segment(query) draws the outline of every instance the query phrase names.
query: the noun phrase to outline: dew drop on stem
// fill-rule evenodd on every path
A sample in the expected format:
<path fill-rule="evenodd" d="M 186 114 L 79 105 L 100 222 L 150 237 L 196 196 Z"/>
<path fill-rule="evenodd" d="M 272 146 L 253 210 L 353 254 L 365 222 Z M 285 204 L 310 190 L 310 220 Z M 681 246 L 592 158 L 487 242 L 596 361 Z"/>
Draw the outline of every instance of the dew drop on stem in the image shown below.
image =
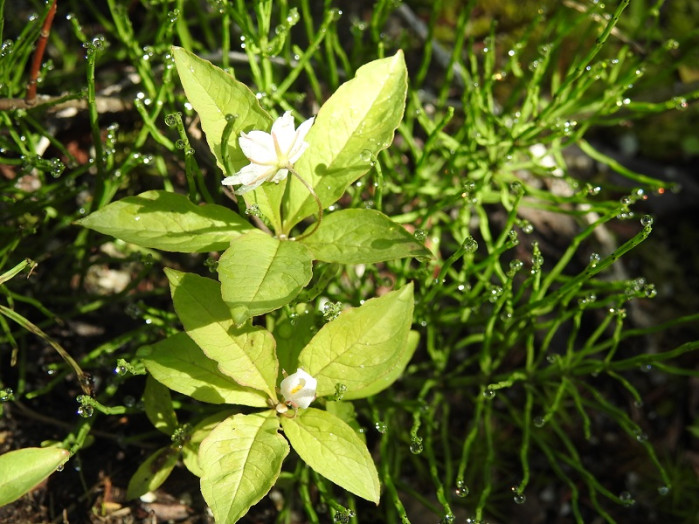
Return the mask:
<path fill-rule="evenodd" d="M 635 501 L 632 496 L 628 491 L 623 491 L 619 496 L 619 498 L 624 506 L 631 506 L 635 504 Z"/>
<path fill-rule="evenodd" d="M 88 418 L 92 417 L 94 413 L 94 409 L 93 407 L 88 405 L 83 405 L 85 406 L 80 406 L 77 410 L 77 414 L 83 418 Z"/>
<path fill-rule="evenodd" d="M 423 449 L 423 439 L 414 433 L 410 438 L 410 444 L 409 448 L 411 453 L 418 454 L 422 453 Z"/>
<path fill-rule="evenodd" d="M 3 389 L 0 389 L 0 402 L 6 402 L 14 400 L 14 392 L 12 388 L 8 387 L 7 387 Z"/>
<path fill-rule="evenodd" d="M 454 491 L 454 492 L 457 497 L 462 498 L 467 497 L 470 492 L 470 491 L 468 487 L 465 483 L 463 479 L 457 479 L 456 483 L 456 487 Z"/>

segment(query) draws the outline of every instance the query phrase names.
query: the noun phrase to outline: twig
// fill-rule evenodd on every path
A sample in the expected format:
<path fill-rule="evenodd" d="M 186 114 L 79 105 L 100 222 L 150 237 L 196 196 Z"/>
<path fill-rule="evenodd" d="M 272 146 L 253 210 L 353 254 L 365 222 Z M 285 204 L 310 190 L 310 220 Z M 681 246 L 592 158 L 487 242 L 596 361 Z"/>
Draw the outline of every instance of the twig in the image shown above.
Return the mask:
<path fill-rule="evenodd" d="M 30 72 L 30 79 L 28 85 L 27 92 L 25 100 L 27 104 L 31 106 L 35 103 L 38 78 L 43 57 L 50 32 L 51 27 L 57 8 L 57 0 L 53 0 L 50 6 L 46 17 L 42 26 L 40 34 L 35 51 Z"/>

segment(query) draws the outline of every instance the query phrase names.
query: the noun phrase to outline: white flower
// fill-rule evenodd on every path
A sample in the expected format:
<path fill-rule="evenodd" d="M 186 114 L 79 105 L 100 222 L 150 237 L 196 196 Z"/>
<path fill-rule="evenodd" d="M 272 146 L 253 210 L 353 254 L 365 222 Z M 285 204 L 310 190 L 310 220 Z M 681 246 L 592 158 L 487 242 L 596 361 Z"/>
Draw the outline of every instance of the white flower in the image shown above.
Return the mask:
<path fill-rule="evenodd" d="M 236 194 L 243 194 L 256 188 L 266 181 L 279 182 L 287 177 L 289 168 L 297 161 L 308 146 L 304 139 L 313 123 L 315 118 L 311 118 L 303 122 L 296 130 L 292 113 L 288 111 L 273 123 L 270 133 L 254 130 L 248 133 L 242 132 L 239 141 L 240 148 L 251 163 L 243 168 L 234 175 L 226 178 L 222 181 L 223 185 L 242 185 L 236 190 Z"/>
<path fill-rule="evenodd" d="M 317 380 L 300 368 L 295 373 L 283 379 L 280 385 L 280 389 L 286 403 L 296 408 L 307 408 L 315 398 L 316 394 Z"/>

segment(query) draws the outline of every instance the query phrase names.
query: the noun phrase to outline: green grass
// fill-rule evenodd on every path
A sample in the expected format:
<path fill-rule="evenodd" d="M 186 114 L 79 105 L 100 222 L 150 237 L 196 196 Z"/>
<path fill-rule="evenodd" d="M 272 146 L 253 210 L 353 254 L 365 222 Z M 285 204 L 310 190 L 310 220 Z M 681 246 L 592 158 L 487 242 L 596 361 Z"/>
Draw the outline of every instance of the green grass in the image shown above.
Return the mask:
<path fill-rule="evenodd" d="M 385 488 L 379 508 L 368 507 L 301 465 L 287 468 L 278 483 L 285 501 L 276 519 L 288 523 L 297 510 L 310 522 L 321 522 L 329 512 L 338 522 L 514 521 L 538 507 L 567 508 L 566 521 L 588 522 L 597 516 L 610 523 L 657 517 L 689 520 L 698 512 L 695 479 L 680 457 L 691 436 L 672 449 L 662 444 L 662 429 L 681 407 L 659 408 L 662 396 L 685 396 L 696 370 L 687 354 L 698 348 L 697 314 L 689 310 L 658 322 L 645 322 L 639 314 L 664 297 L 665 281 L 648 282 L 636 253 L 657 241 L 650 203 L 681 189 L 676 183 L 625 166 L 603 140 L 633 127 L 652 134 L 658 124 L 686 130 L 697 111 L 696 75 L 698 33 L 678 12 L 696 13 L 696 2 L 548 2 L 548 8 L 515 9 L 516 2 L 379 2 L 339 7 L 328 1 L 209 1 L 203 10 L 194 2 L 79 2 L 60 2 L 41 71 L 36 105 L 23 104 L 32 56 L 46 8 L 41 2 L 0 3 L 0 97 L 10 99 L 0 115 L 0 271 L 4 273 L 29 258 L 39 266 L 2 283 L 0 387 L 11 389 L 14 399 L 1 407 L 6 414 L 34 412 L 64 424 L 40 438 L 62 440 L 81 456 L 89 457 L 119 415 L 128 414 L 120 439 L 135 471 L 142 448 L 168 444 L 145 425 L 139 399 L 143 386 L 134 352 L 177 328 L 162 270 L 164 266 L 207 272 L 215 258 L 154 253 L 73 226 L 73 221 L 121 197 L 154 188 L 187 193 L 194 199 L 237 207 L 222 192 L 219 173 L 180 88 L 169 48 L 178 44 L 228 69 L 249 86 L 268 110 L 308 116 L 361 65 L 403 47 L 410 72 L 408 106 L 393 146 L 375 158 L 373 168 L 338 205 L 379 209 L 407 227 L 433 251 L 435 257 L 360 268 L 318 264 L 307 301 L 270 314 L 268 321 L 313 333 L 326 321 L 317 311 L 318 296 L 351 306 L 412 280 L 416 285 L 415 327 L 421 344 L 405 376 L 388 392 L 354 404 Z M 81 384 L 55 343 L 96 379 L 95 399 L 111 416 L 74 417 Z M 204 409 L 183 397 L 174 397 L 182 421 Z M 84 474 L 83 511 L 96 501 L 86 488 L 98 481 Z M 671 145 L 677 156 L 692 158 L 691 141 Z M 405 13 L 407 7 L 422 17 L 427 40 Z M 580 159 L 594 159 L 592 172 L 576 168 Z M 107 283 L 124 277 L 125 288 Z"/>

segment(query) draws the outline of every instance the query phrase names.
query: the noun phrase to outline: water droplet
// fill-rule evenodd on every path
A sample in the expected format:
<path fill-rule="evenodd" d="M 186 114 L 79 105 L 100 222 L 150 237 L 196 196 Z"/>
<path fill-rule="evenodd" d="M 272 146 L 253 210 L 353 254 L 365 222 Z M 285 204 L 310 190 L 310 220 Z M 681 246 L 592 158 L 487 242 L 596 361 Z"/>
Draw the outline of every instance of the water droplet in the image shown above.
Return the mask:
<path fill-rule="evenodd" d="M 666 496 L 670 491 L 671 487 L 666 485 L 664 485 L 658 487 L 658 494 L 662 496 Z"/>
<path fill-rule="evenodd" d="M 688 107 L 688 103 L 686 98 L 682 97 L 674 97 L 673 101 L 675 105 L 675 109 L 682 111 L 687 109 Z"/>
<path fill-rule="evenodd" d="M 641 431 L 640 431 L 636 433 L 636 440 L 639 442 L 646 442 L 648 439 L 648 435 L 645 433 Z"/>
<path fill-rule="evenodd" d="M 521 260 L 516 259 L 511 261 L 509 265 L 508 276 L 510 278 L 514 277 L 517 272 L 521 270 L 524 264 Z"/>
<path fill-rule="evenodd" d="M 65 465 L 61 464 L 56 467 L 56 472 L 60 472 L 64 470 L 64 466 Z"/>
<path fill-rule="evenodd" d="M 300 16 L 297 8 L 294 8 L 290 9 L 286 19 L 287 24 L 291 26 L 294 25 L 299 22 L 300 18 Z"/>
<path fill-rule="evenodd" d="M 411 439 L 410 448 L 410 452 L 414 454 L 418 454 L 422 453 L 423 449 L 422 438 L 416 436 L 412 436 Z"/>
<path fill-rule="evenodd" d="M 519 225 L 522 230 L 525 234 L 529 234 L 533 233 L 534 229 L 534 227 L 529 221 L 525 220 L 521 220 Z"/>
<path fill-rule="evenodd" d="M 13 51 L 14 45 L 14 41 L 9 39 L 8 39 L 1 44 L 0 49 L 0 57 L 5 57 L 10 55 Z"/>
<path fill-rule="evenodd" d="M 377 421 L 375 424 L 375 428 L 379 433 L 383 434 L 387 431 L 388 427 L 386 423 L 385 422 Z"/>
<path fill-rule="evenodd" d="M 449 513 L 450 514 L 447 514 L 440 520 L 440 524 L 451 524 L 455 521 L 455 517 L 453 514 Z"/>
<path fill-rule="evenodd" d="M 422 229 L 416 229 L 413 235 L 417 241 L 422 242 L 424 241 L 427 235 L 426 231 Z"/>
<path fill-rule="evenodd" d="M 674 50 L 679 49 L 680 45 L 678 41 L 674 39 L 669 39 L 665 42 L 663 47 L 667 50 Z"/>
<path fill-rule="evenodd" d="M 335 387 L 335 391 L 334 400 L 338 401 L 342 399 L 347 389 L 346 385 L 341 383 L 337 383 Z"/>
<path fill-rule="evenodd" d="M 166 115 L 165 118 L 165 123 L 168 127 L 172 127 L 177 125 L 178 121 L 182 120 L 181 119 L 181 115 L 180 111 L 175 113 L 171 113 Z"/>
<path fill-rule="evenodd" d="M 650 228 L 653 224 L 654 220 L 652 216 L 650 215 L 645 215 L 640 219 L 641 225 L 645 228 Z"/>
<path fill-rule="evenodd" d="M 509 246 L 513 247 L 518 245 L 519 243 L 518 235 L 517 231 L 513 229 L 509 231 L 508 236 L 508 242 Z"/>
<path fill-rule="evenodd" d="M 328 301 L 324 303 L 322 309 L 324 320 L 328 322 L 338 317 L 341 313 L 343 309 L 343 305 L 341 301 L 335 302 Z"/>
<path fill-rule="evenodd" d="M 262 214 L 258 204 L 255 203 L 245 208 L 245 214 L 249 216 L 254 216 L 258 217 L 262 216 Z"/>
<path fill-rule="evenodd" d="M 114 370 L 114 372 L 115 374 L 123 376 L 124 375 L 127 373 L 127 368 L 123 365 L 118 365 Z"/>
<path fill-rule="evenodd" d="M 494 389 L 489 386 L 485 388 L 483 392 L 483 396 L 487 399 L 492 399 L 495 397 L 496 393 Z"/>
<path fill-rule="evenodd" d="M 597 265 L 601 260 L 601 255 L 597 253 L 591 253 L 589 259 L 589 263 L 590 267 L 596 267 Z"/>
<path fill-rule="evenodd" d="M 535 427 L 540 428 L 544 426 L 546 422 L 546 419 L 542 416 L 536 416 L 532 421 Z"/>
<path fill-rule="evenodd" d="M 81 405 L 77 410 L 77 414 L 82 417 L 84 418 L 88 418 L 92 417 L 94 413 L 94 409 L 92 406 L 88 405 Z"/>
<path fill-rule="evenodd" d="M 334 21 L 338 21 L 341 17 L 343 13 L 339 8 L 331 8 L 329 11 L 329 15 L 331 20 Z"/>
<path fill-rule="evenodd" d="M 488 289 L 488 298 L 489 302 L 493 303 L 497 302 L 498 298 L 502 295 L 504 289 L 500 286 L 490 286 Z"/>
<path fill-rule="evenodd" d="M 524 504 L 526 501 L 526 496 L 523 494 L 522 494 L 519 493 L 514 495 L 513 499 L 516 504 Z"/>
<path fill-rule="evenodd" d="M 619 497 L 621 501 L 624 506 L 631 506 L 635 504 L 635 501 L 632 496 L 628 491 L 623 491 L 619 496 Z"/>
<path fill-rule="evenodd" d="M 472 254 L 476 252 L 478 248 L 478 243 L 474 237 L 470 236 L 464 240 L 462 244 L 462 248 L 465 253 Z"/>
<path fill-rule="evenodd" d="M 456 496 L 462 498 L 467 497 L 470 492 L 469 488 L 468 487 L 465 483 L 463 479 L 457 479 L 456 483 L 456 487 L 454 491 Z"/>
<path fill-rule="evenodd" d="M 0 402 L 8 402 L 14 400 L 14 392 L 12 388 L 8 387 L 7 387 L 3 389 L 0 389 Z"/>

